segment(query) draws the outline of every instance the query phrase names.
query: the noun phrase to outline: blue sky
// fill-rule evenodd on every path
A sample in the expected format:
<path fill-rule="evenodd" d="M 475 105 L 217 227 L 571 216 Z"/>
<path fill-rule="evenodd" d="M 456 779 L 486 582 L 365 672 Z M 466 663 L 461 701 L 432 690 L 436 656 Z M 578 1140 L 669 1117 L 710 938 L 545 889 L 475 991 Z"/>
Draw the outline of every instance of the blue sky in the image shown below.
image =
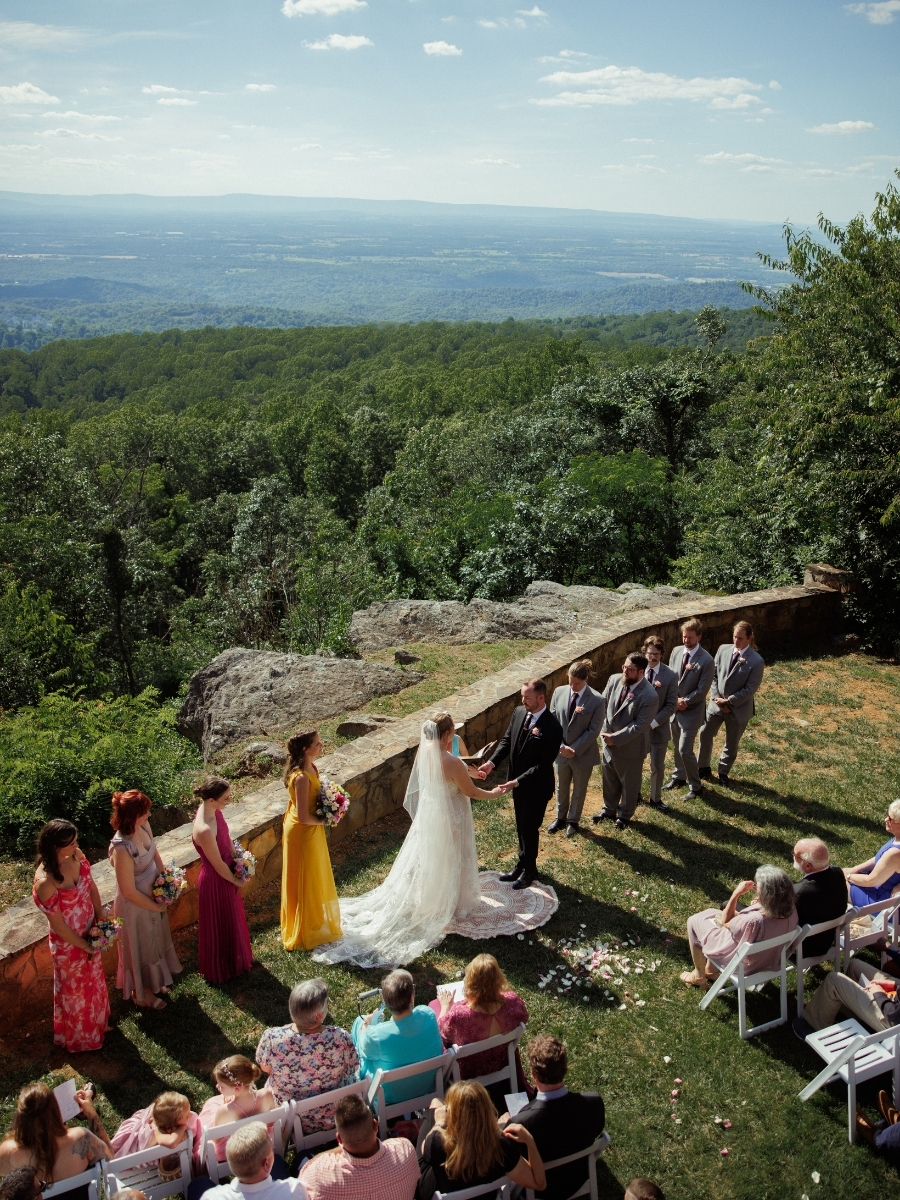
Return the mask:
<path fill-rule="evenodd" d="M 8 190 L 66 193 L 125 192 L 195 195 L 234 192 L 539 205 L 758 220 L 809 221 L 820 209 L 839 221 L 870 206 L 900 160 L 900 0 L 845 4 L 831 0 L 629 0 L 539 0 L 251 0 L 4 0 L 0 16 L 0 186 Z"/>

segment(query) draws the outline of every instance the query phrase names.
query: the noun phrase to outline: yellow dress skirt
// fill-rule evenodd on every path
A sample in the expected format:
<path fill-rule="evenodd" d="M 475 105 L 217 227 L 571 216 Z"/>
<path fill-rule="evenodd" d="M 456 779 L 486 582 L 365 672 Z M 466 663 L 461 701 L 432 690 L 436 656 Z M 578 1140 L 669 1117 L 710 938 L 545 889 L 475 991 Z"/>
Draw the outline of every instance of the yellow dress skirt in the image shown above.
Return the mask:
<path fill-rule="evenodd" d="M 283 851 L 280 920 L 283 943 L 286 949 L 310 949 L 341 938 L 339 903 L 333 877 L 324 825 L 304 825 L 296 818 L 296 780 L 304 773 L 309 781 L 308 800 L 310 816 L 314 814 L 320 783 L 317 772 L 295 771 L 287 781 L 289 799 L 283 825 L 282 846 Z"/>

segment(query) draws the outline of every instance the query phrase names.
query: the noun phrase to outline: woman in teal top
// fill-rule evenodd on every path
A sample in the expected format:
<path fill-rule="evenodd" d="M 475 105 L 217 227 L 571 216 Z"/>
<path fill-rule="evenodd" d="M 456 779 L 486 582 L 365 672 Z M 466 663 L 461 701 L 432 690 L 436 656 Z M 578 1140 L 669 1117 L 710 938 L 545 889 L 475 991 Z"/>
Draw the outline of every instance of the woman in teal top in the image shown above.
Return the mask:
<path fill-rule="evenodd" d="M 374 1075 L 379 1068 L 386 1071 L 442 1055 L 444 1048 L 434 1011 L 429 1006 L 415 1006 L 414 981 L 409 972 L 398 968 L 382 980 L 383 1005 L 375 1013 L 356 1019 L 350 1032 L 361 1061 L 360 1076 Z M 432 1072 L 385 1085 L 386 1104 L 394 1104 L 420 1095 L 434 1087 L 434 1076 Z M 390 1019 L 386 1019 L 385 1009 L 389 1010 Z"/>

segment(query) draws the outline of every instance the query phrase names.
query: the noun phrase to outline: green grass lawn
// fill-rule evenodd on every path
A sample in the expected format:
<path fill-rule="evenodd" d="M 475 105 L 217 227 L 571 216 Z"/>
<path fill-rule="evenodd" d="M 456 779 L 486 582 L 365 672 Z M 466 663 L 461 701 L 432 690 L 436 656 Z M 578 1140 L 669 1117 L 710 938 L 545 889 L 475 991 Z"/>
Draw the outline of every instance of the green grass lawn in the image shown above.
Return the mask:
<path fill-rule="evenodd" d="M 724 903 L 733 885 L 767 861 L 789 868 L 792 844 L 801 835 L 820 834 L 842 866 L 867 858 L 885 839 L 882 822 L 887 803 L 900 793 L 896 715 L 900 702 L 900 669 L 860 655 L 836 659 L 778 661 L 770 667 L 730 790 L 710 787 L 702 801 L 687 802 L 679 791 L 669 815 L 642 808 L 626 833 L 607 830 L 571 841 L 542 837 L 541 874 L 559 891 L 560 911 L 531 937 L 475 943 L 454 935 L 413 965 L 420 1002 L 432 999 L 436 982 L 458 977 L 476 949 L 494 952 L 531 1012 L 528 1031 L 553 1030 L 569 1044 L 572 1087 L 600 1089 L 606 1101 L 612 1146 L 600 1164 L 601 1195 L 619 1198 L 634 1174 L 659 1181 L 670 1200 L 714 1197 L 752 1200 L 883 1195 L 897 1186 L 896 1175 L 866 1147 L 847 1144 L 845 1087 L 834 1084 L 803 1105 L 796 1094 L 820 1070 L 820 1059 L 794 1038 L 789 1025 L 741 1043 L 734 1002 L 725 998 L 701 1014 L 698 995 L 677 980 L 690 961 L 684 935 L 686 917 L 704 906 Z M 114 1029 L 102 1052 L 72 1058 L 74 1069 L 97 1083 L 107 1129 L 168 1086 L 184 1091 L 198 1108 L 212 1092 L 208 1071 L 219 1056 L 238 1051 L 252 1055 L 262 1028 L 287 1021 L 286 999 L 292 983 L 321 970 L 303 954 L 282 951 L 277 928 L 278 889 L 269 887 L 249 902 L 257 964 L 249 975 L 219 989 L 208 986 L 196 973 L 194 930 L 178 938 L 186 970 L 166 1011 L 152 1014 L 114 1001 Z M 631 958 L 659 962 L 658 970 L 628 975 L 606 1000 L 601 990 L 539 988 L 538 976 L 564 964 L 564 942 L 626 941 Z M 405 832 L 407 818 L 399 813 L 351 839 L 334 863 L 339 891 L 359 893 L 382 879 Z M 3 1042 L 4 1116 L 8 1118 L 17 1088 L 34 1077 L 57 1083 L 66 1058 L 51 1045 L 49 1013 Z M 511 860 L 514 837 L 509 802 L 500 798 L 475 805 L 480 862 L 486 869 Z M 356 994 L 376 982 L 380 973 L 328 967 L 332 1020 L 347 1027 L 356 1013 Z M 750 1001 L 751 1020 L 776 1014 L 777 994 L 771 989 Z M 872 1112 L 875 1086 L 860 1088 L 860 1099 Z M 588 798 L 588 812 L 600 807 L 596 787 Z M 676 1104 L 670 1099 L 676 1076 L 682 1080 Z"/>

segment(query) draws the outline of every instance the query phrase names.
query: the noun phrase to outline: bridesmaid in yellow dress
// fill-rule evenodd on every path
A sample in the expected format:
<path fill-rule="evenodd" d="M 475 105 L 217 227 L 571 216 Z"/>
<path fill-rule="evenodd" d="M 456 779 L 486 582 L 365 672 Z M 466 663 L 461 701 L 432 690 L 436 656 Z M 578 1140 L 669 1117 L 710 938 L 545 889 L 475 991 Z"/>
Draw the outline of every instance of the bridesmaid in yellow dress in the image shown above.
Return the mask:
<path fill-rule="evenodd" d="M 288 758 L 283 778 L 289 797 L 283 828 L 282 844 L 283 850 L 280 924 L 285 949 L 310 949 L 341 938 L 340 909 L 331 867 L 323 821 L 315 813 L 320 784 L 320 777 L 314 761 L 325 749 L 317 730 L 311 729 L 295 734 L 287 743 Z"/>

